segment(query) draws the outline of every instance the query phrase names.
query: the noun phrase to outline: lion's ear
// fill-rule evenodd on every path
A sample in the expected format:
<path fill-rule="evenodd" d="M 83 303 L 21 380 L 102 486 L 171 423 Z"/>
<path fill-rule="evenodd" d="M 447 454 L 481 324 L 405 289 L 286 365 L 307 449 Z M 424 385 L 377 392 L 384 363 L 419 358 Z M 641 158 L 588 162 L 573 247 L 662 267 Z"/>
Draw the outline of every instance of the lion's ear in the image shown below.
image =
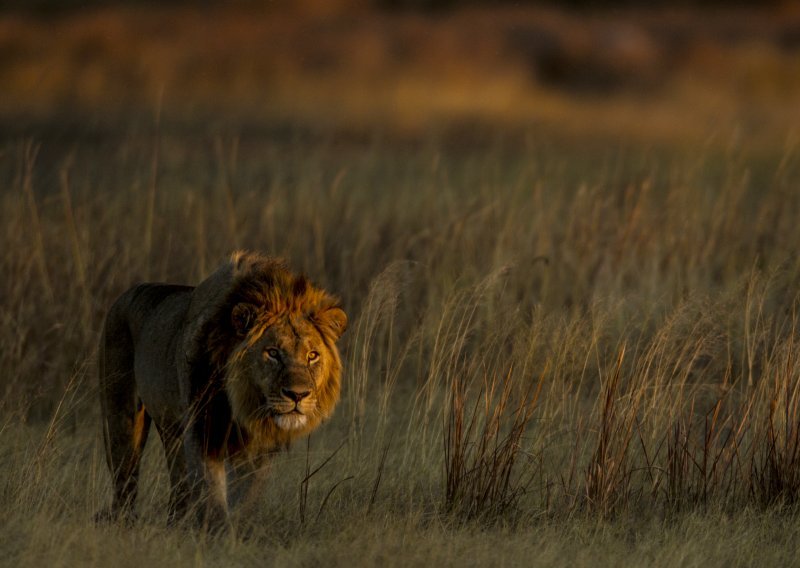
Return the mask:
<path fill-rule="evenodd" d="M 244 303 L 239 303 L 234 306 L 231 315 L 231 322 L 237 334 L 242 337 L 246 335 L 255 321 L 257 309 L 252 304 Z"/>
<path fill-rule="evenodd" d="M 338 340 L 347 328 L 348 320 L 347 316 L 343 309 L 335 306 L 323 310 L 317 313 L 314 319 L 324 329 L 329 330 L 335 340 Z"/>

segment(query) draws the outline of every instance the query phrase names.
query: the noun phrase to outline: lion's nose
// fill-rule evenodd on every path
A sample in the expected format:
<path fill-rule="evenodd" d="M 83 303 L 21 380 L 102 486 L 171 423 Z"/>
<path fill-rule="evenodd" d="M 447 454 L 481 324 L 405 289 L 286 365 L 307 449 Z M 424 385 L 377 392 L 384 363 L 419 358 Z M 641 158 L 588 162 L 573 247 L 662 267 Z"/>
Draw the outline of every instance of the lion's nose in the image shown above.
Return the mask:
<path fill-rule="evenodd" d="M 311 394 L 311 390 L 301 390 L 294 388 L 282 388 L 281 391 L 282 395 L 296 403 L 299 403 L 303 399 L 307 397 Z"/>

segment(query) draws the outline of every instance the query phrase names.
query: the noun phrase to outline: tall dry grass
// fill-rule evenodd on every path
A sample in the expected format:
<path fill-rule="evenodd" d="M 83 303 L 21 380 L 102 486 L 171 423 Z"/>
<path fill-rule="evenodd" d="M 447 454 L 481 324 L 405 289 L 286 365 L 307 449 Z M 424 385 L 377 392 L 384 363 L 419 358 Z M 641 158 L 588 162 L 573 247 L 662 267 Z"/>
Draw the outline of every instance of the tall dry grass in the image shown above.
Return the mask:
<path fill-rule="evenodd" d="M 798 295 L 800 268 L 795 253 L 800 238 L 797 153 L 791 147 L 766 155 L 746 146 L 708 146 L 700 152 L 625 148 L 609 151 L 556 140 L 448 146 L 434 140 L 415 147 L 300 133 L 289 139 L 187 132 L 163 121 L 157 134 L 122 128 L 93 144 L 76 144 L 66 156 L 46 140 L 8 142 L 2 153 L 2 220 L 0 370 L 4 378 L 0 443 L 5 459 L 2 493 L 7 522 L 32 543 L 46 541 L 42 525 L 65 537 L 47 549 L 97 564 L 101 538 L 120 546 L 130 537 L 152 551 L 170 542 L 169 560 L 253 558 L 252 542 L 286 552 L 333 539 L 347 527 L 384 527 L 388 534 L 494 529 L 522 535 L 536 528 L 634 518 L 655 522 L 695 514 L 793 516 L 800 490 Z M 117 294 L 139 279 L 198 282 L 235 246 L 279 254 L 342 297 L 352 322 L 343 347 L 346 366 L 343 398 L 334 418 L 304 443 L 276 460 L 270 489 L 253 515 L 238 519 L 240 533 L 224 542 L 193 542 L 162 529 L 167 484 L 158 444 L 149 445 L 140 506 L 143 521 L 129 534 L 92 528 L 89 518 L 110 494 L 98 436 L 94 351 L 104 311 Z M 32 563 L 31 548 L 9 548 Z"/>

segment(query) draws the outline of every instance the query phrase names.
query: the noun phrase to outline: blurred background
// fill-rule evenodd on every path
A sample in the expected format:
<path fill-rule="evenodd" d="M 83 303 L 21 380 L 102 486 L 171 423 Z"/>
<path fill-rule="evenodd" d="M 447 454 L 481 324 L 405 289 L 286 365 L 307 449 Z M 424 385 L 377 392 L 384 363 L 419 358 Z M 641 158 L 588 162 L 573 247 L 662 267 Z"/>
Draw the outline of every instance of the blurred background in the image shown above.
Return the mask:
<path fill-rule="evenodd" d="M 308 129 L 357 136 L 368 133 L 405 140 L 435 131 L 457 144 L 482 142 L 486 136 L 547 133 L 607 141 L 609 135 L 634 142 L 704 144 L 713 136 L 739 136 L 753 143 L 783 142 L 800 117 L 800 5 L 794 2 L 649 2 L 593 0 L 552 3 L 439 0 L 162 1 L 66 0 L 7 0 L 0 4 L 0 117 L 5 138 L 81 130 L 100 132 L 110 124 L 155 119 L 196 127 L 223 124 L 280 131 Z"/>

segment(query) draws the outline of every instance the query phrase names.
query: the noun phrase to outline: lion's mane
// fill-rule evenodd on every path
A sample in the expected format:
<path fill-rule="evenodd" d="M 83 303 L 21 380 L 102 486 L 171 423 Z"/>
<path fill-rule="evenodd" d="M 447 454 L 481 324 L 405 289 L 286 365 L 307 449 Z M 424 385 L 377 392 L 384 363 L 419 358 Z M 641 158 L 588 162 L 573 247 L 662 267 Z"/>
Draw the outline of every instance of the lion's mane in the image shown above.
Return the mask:
<path fill-rule="evenodd" d="M 338 300 L 319 288 L 313 286 L 305 276 L 292 273 L 283 261 L 249 253 L 235 253 L 230 260 L 234 267 L 233 282 L 217 317 L 211 318 L 207 338 L 207 349 L 212 367 L 220 370 L 224 378 L 225 389 L 234 419 L 247 437 L 251 452 L 287 445 L 294 439 L 310 432 L 332 413 L 339 398 L 340 388 L 341 360 L 335 343 L 342 330 L 323 316 L 327 311 L 338 306 Z M 260 400 L 256 387 L 239 366 L 245 352 L 256 344 L 263 333 L 276 320 L 294 317 L 304 318 L 312 322 L 322 337 L 325 349 L 323 377 L 317 390 L 317 411 L 302 429 L 285 430 L 277 427 L 272 420 L 266 419 L 258 413 Z M 235 306 L 241 304 L 256 306 L 258 310 L 251 331 L 243 341 L 237 337 L 228 316 Z"/>

